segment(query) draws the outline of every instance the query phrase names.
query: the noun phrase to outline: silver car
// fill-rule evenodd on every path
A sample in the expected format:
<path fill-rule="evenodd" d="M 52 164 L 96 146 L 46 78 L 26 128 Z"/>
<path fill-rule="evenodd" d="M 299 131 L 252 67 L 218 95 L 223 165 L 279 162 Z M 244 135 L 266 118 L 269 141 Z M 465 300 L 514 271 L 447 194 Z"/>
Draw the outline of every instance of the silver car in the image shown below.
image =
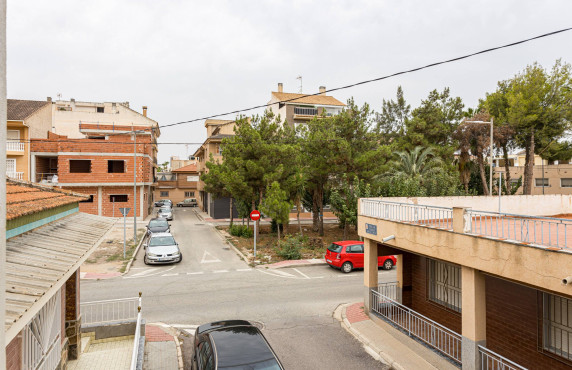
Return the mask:
<path fill-rule="evenodd" d="M 152 234 L 144 245 L 145 252 L 144 259 L 144 264 L 179 263 L 182 259 L 182 255 L 178 246 L 178 244 L 170 233 L 158 233 Z"/>
<path fill-rule="evenodd" d="M 158 218 L 164 218 L 170 221 L 171 220 L 173 220 L 173 216 L 172 209 L 171 207 L 163 206 L 158 210 L 157 215 Z"/>

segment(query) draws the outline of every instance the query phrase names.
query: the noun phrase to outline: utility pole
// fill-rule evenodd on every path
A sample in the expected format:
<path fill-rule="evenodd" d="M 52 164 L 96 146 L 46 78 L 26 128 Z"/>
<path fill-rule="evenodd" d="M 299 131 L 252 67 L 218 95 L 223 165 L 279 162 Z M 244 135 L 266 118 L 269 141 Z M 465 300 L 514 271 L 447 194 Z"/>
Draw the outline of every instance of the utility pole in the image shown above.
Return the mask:
<path fill-rule="evenodd" d="M 6 84 L 6 0 L 0 0 L 0 159 L 0 174 L 2 174 L 0 181 L 0 323 L 5 323 L 5 310 L 6 286 L 5 282 L 6 244 L 6 163 L 7 117 Z M 0 337 L 0 368 L 5 368 L 6 364 L 6 347 L 4 329 Z"/>
<path fill-rule="evenodd" d="M 134 171 L 133 198 L 134 220 L 134 235 L 133 239 L 135 245 L 137 242 L 137 194 L 136 187 L 137 173 L 136 175 L 137 167 L 137 159 L 136 161 L 137 153 L 137 149 L 136 132 L 132 126 L 134 142 Z"/>

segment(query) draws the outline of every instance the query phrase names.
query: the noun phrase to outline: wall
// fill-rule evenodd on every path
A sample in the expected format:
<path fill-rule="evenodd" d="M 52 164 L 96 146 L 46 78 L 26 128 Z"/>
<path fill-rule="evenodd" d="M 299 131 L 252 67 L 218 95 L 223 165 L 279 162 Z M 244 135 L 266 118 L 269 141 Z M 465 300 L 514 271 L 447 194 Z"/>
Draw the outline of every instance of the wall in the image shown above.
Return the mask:
<path fill-rule="evenodd" d="M 539 292 L 534 289 L 490 276 L 486 276 L 486 330 L 487 334 L 486 347 L 495 352 L 506 357 L 522 366 L 532 369 L 570 369 L 572 362 L 565 363 L 541 352 L 542 340 L 539 336 L 539 319 L 541 312 L 541 301 L 539 301 Z"/>
<path fill-rule="evenodd" d="M 29 117 L 25 120 L 25 124 L 29 127 L 29 138 L 34 138 L 45 139 L 52 128 L 52 104 L 46 104 L 46 105 L 34 112 L 34 114 Z"/>
<path fill-rule="evenodd" d="M 30 181 L 29 166 L 30 144 L 26 142 L 28 138 L 28 127 L 23 126 L 21 122 L 8 121 L 7 125 L 8 125 L 7 129 L 12 130 L 19 131 L 19 136 L 21 141 L 25 143 L 23 152 L 7 150 L 7 158 L 16 160 L 16 172 L 22 172 L 23 176 L 22 180 Z"/>
<path fill-rule="evenodd" d="M 133 186 L 101 186 L 102 191 L 101 204 L 102 211 L 101 215 L 107 217 L 122 217 L 119 208 L 131 208 L 127 216 L 132 218 L 134 210 L 133 199 Z M 94 195 L 94 203 L 80 203 L 80 212 L 98 215 L 98 186 L 88 187 L 63 187 L 61 188 L 89 195 Z M 149 213 L 149 209 L 148 205 L 152 196 L 148 186 L 144 186 L 143 196 L 144 196 L 143 218 L 147 217 Z M 110 202 L 110 195 L 122 195 L 124 194 L 128 195 L 128 202 Z M 140 199 L 141 201 L 141 186 L 137 186 L 137 216 L 141 217 Z"/>
<path fill-rule="evenodd" d="M 184 200 L 188 198 L 197 198 L 198 201 L 199 196 L 198 191 L 195 189 L 167 188 L 163 189 L 157 187 L 154 191 L 154 197 L 156 200 L 163 199 L 169 199 L 175 204 Z M 160 196 L 161 191 L 168 191 L 170 195 L 166 196 Z M 194 192 L 194 196 L 189 197 L 185 196 L 185 192 L 190 192 Z"/>

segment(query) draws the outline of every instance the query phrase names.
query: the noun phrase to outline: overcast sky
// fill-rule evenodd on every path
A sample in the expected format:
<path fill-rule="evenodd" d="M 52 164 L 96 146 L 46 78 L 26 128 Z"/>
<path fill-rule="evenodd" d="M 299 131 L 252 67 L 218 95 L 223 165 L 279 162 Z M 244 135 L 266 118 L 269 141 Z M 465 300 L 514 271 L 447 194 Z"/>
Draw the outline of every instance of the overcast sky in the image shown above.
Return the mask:
<path fill-rule="evenodd" d="M 267 103 L 278 82 L 283 82 L 285 92 L 298 92 L 298 75 L 303 76 L 303 93 L 315 93 L 320 85 L 333 88 L 572 26 L 572 0 L 457 1 L 453 0 L 379 1 L 314 1 L 278 0 L 256 1 L 112 0 L 82 1 L 8 0 L 8 98 L 44 100 L 47 96 L 86 101 L 129 101 L 132 108 L 141 111 L 141 106 L 149 105 L 149 116 L 162 125 Z M 382 99 L 394 98 L 397 86 L 402 85 L 407 100 L 415 108 L 431 89 L 451 88 L 452 95 L 461 97 L 466 106 L 475 107 L 479 98 L 495 89 L 497 81 L 509 78 L 534 61 L 550 68 L 558 57 L 572 63 L 572 31 L 523 45 L 423 71 L 334 93 L 335 98 L 344 101 L 353 96 L 360 105 L 366 101 L 376 110 L 380 109 Z M 159 143 L 178 142 L 201 143 L 207 136 L 202 122 L 162 129 Z M 159 161 L 164 162 L 171 155 L 185 156 L 193 153 L 198 145 L 160 145 Z"/>

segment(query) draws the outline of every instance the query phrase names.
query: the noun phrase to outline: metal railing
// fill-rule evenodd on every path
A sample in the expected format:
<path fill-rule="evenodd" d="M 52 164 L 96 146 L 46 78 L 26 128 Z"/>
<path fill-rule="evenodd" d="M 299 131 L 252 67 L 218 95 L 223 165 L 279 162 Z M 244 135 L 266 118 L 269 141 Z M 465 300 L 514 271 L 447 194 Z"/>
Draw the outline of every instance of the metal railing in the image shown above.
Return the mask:
<path fill-rule="evenodd" d="M 294 107 L 294 114 L 302 115 L 306 115 L 313 116 L 318 114 L 318 109 L 314 108 L 310 108 Z"/>
<path fill-rule="evenodd" d="M 7 141 L 6 146 L 6 150 L 8 151 L 12 151 L 23 152 L 25 149 L 25 144 L 24 142 L 14 141 Z"/>
<path fill-rule="evenodd" d="M 514 214 L 467 210 L 467 213 L 470 226 L 468 233 L 485 236 L 513 240 L 519 242 L 569 249 L 572 242 L 568 244 L 568 238 L 572 238 L 572 223 L 572 219 L 565 219 L 546 217 L 529 216 Z"/>
<path fill-rule="evenodd" d="M 389 298 L 400 303 L 402 303 L 402 291 L 400 287 L 398 287 L 398 281 L 395 281 L 391 282 L 379 283 L 378 286 L 377 292 L 384 296 Z"/>
<path fill-rule="evenodd" d="M 452 230 L 453 224 L 452 220 L 453 212 L 452 208 L 441 207 L 437 206 L 428 206 L 405 203 L 393 202 L 375 199 L 365 199 L 361 199 L 360 215 L 393 221 L 404 222 Z"/>
<path fill-rule="evenodd" d="M 140 307 L 141 297 L 129 298 L 108 300 L 88 302 L 79 304 L 82 317 L 82 324 L 89 324 L 104 323 L 127 320 L 132 320 L 138 318 L 138 307 Z"/>
<path fill-rule="evenodd" d="M 527 369 L 515 363 L 492 351 L 480 345 L 478 347 L 480 359 L 481 366 L 481 370 L 527 370 Z"/>
<path fill-rule="evenodd" d="M 23 172 L 8 172 L 7 170 L 6 175 L 10 178 L 11 178 L 19 180 L 23 180 Z"/>
<path fill-rule="evenodd" d="M 40 182 L 44 181 L 45 182 L 52 182 L 53 176 L 58 174 L 56 173 L 36 173 L 36 182 L 40 183 Z"/>
<path fill-rule="evenodd" d="M 134 339 L 132 355 L 130 369 L 133 370 L 137 369 L 137 365 L 138 361 L 140 344 L 141 332 L 141 326 L 142 316 L 141 312 L 142 294 L 140 291 L 139 295 L 137 312 L 137 318 L 136 329 Z"/>
<path fill-rule="evenodd" d="M 461 362 L 461 335 L 393 300 L 388 297 L 381 294 L 374 289 L 370 289 L 371 309 L 389 321 L 407 332 L 409 336 L 413 336 L 460 364 Z"/>

